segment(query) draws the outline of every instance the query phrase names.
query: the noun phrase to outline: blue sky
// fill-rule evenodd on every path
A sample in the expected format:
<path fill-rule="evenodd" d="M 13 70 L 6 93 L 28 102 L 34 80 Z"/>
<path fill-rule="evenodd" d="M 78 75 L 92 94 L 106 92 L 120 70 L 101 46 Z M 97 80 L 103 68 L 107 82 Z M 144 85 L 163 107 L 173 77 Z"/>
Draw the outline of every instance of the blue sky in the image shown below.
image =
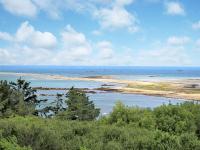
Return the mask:
<path fill-rule="evenodd" d="M 34 0 L 0 0 L 0 64 L 4 65 L 88 65 L 105 65 L 138 66 L 200 66 L 200 13 L 199 8 L 200 4 L 199 0 L 103 0 Z"/>

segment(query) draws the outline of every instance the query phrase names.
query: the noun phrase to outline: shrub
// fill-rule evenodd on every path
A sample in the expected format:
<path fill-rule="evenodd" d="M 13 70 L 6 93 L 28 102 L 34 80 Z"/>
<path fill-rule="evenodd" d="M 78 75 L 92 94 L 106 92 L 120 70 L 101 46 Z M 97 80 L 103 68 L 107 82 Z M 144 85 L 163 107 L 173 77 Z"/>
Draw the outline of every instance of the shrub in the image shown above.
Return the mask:
<path fill-rule="evenodd" d="M 196 130 L 195 119 L 194 115 L 189 111 L 186 109 L 185 109 L 178 105 L 167 105 L 169 106 L 164 105 L 157 108 L 155 108 L 154 113 L 156 120 L 156 127 L 160 130 L 171 133 L 178 134 L 184 133 L 187 132 L 193 132 Z"/>

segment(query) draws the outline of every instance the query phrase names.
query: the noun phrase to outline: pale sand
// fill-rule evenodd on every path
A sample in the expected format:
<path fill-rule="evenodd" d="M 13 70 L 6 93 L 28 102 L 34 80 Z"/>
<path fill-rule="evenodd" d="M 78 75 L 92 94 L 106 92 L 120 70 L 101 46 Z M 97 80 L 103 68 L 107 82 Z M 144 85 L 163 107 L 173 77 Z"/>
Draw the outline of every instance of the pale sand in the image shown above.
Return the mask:
<path fill-rule="evenodd" d="M 118 92 L 126 93 L 139 94 L 165 97 L 179 99 L 196 100 L 200 100 L 200 89 L 189 89 L 185 88 L 185 86 L 193 84 L 199 84 L 200 86 L 200 79 L 188 79 L 172 80 L 158 81 L 160 80 L 154 81 L 147 81 L 129 80 L 115 79 L 110 76 L 106 76 L 80 77 L 67 77 L 59 75 L 38 74 L 32 73 L 20 73 L 4 72 L 0 72 L 0 74 L 5 75 L 13 75 L 21 77 L 25 76 L 32 77 L 40 79 L 53 80 L 63 80 L 84 81 L 93 81 L 107 83 L 117 83 L 122 84 L 124 85 L 115 86 L 111 88 L 107 88 L 107 87 L 103 90 L 108 90 L 113 89 L 117 91 Z"/>

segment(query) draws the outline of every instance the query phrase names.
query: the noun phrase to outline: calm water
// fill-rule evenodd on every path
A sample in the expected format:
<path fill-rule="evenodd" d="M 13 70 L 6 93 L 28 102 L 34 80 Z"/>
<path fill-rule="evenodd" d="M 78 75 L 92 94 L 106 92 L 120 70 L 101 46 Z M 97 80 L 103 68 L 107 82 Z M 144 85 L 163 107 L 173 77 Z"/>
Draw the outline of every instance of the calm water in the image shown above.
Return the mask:
<path fill-rule="evenodd" d="M 40 73 L 45 74 L 60 75 L 72 77 L 81 77 L 101 75 L 111 75 L 116 78 L 121 79 L 129 79 L 146 80 L 169 79 L 195 78 L 200 78 L 200 67 L 190 67 L 192 68 L 184 67 L 76 67 L 54 66 L 0 66 L 0 72 L 33 73 Z M 111 111 L 116 101 L 120 100 L 125 104 L 129 106 L 149 107 L 152 108 L 164 104 L 168 104 L 170 100 L 172 104 L 173 103 L 179 103 L 184 101 L 182 100 L 177 100 L 159 97 L 132 94 L 112 93 L 107 92 L 105 93 L 88 94 L 91 100 L 93 100 L 97 106 L 101 108 L 101 113 L 107 113 Z M 50 87 L 58 87 L 67 88 L 73 86 L 80 88 L 93 88 L 100 87 L 105 83 L 100 82 L 86 81 L 75 81 L 49 80 L 39 79 L 32 77 L 25 76 L 23 78 L 31 82 L 32 86 L 37 87 L 35 86 Z M 0 80 L 6 80 L 15 81 L 18 77 L 14 75 L 0 75 Z M 63 91 L 45 91 L 49 94 L 60 92 L 65 92 Z M 48 101 L 50 102 L 55 98 L 52 96 L 47 98 L 51 99 Z"/>
<path fill-rule="evenodd" d="M 140 95 L 132 94 L 113 93 L 107 92 L 98 92 L 95 94 L 87 94 L 91 100 L 93 100 L 95 104 L 98 108 L 101 108 L 101 113 L 103 114 L 107 114 L 112 111 L 113 106 L 115 105 L 117 101 L 120 101 L 124 103 L 125 105 L 130 106 L 134 106 L 146 108 L 153 108 L 159 106 L 163 104 L 170 104 L 168 103 L 174 104 L 181 103 L 185 101 L 186 100 L 176 100 L 171 98 L 167 98 L 151 96 Z M 38 91 L 39 93 L 48 94 L 58 94 L 56 93 L 64 94 L 67 92 L 65 91 L 59 91 L 54 90 L 50 91 Z M 56 96 L 49 96 L 45 97 L 49 99 L 48 103 L 50 104 L 54 101 L 55 97 Z M 45 98 L 43 97 L 41 97 L 41 98 Z"/>
<path fill-rule="evenodd" d="M 184 78 L 182 77 L 189 78 L 194 78 L 192 77 L 199 78 L 200 76 L 200 67 L 107 67 L 82 67 L 78 66 L 74 67 L 58 66 L 0 66 L 0 72 L 13 72 L 34 73 L 55 74 L 56 74 L 68 76 L 74 76 L 78 77 L 83 76 L 107 75 L 112 75 L 125 77 L 129 76 L 142 77 L 156 76 L 157 77 L 175 77 Z"/>

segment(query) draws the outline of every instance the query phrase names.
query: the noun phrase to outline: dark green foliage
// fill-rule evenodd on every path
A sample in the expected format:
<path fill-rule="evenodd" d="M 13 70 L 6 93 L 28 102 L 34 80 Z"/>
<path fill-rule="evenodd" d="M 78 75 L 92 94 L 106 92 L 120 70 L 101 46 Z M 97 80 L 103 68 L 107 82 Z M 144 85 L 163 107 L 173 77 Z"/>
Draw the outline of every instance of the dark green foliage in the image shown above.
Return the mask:
<path fill-rule="evenodd" d="M 35 105 L 28 103 L 27 104 L 24 100 L 24 96 L 23 93 L 22 93 L 17 90 L 13 89 L 11 85 L 6 82 L 8 81 L 0 81 L 0 117 L 8 117 L 15 114 L 24 116 L 27 115 L 34 114 L 35 112 Z"/>
<path fill-rule="evenodd" d="M 138 149 L 153 148 L 153 143 L 154 132 L 137 128 L 123 128 L 112 125 L 108 125 L 98 124 L 98 122 L 90 122 L 64 121 L 52 119 L 43 119 L 27 117 L 25 118 L 21 117 L 17 117 L 4 120 L 0 120 L 0 127 L 3 131 L 2 134 L 4 138 L 12 136 L 16 136 L 18 140 L 18 144 L 21 146 L 30 146 L 34 150 L 68 150 L 74 150 L 82 148 L 86 149 L 97 150 L 103 149 L 104 150 L 115 148 L 122 150 L 125 149 Z"/>
<path fill-rule="evenodd" d="M 10 82 L 11 87 L 15 90 L 23 94 L 24 96 L 24 100 L 25 102 L 30 104 L 30 105 L 39 103 L 40 101 L 37 99 L 36 90 L 34 89 L 30 86 L 30 82 L 26 82 L 26 81 L 20 78 L 18 78 L 16 83 L 14 82 Z"/>
<path fill-rule="evenodd" d="M 22 147 L 17 144 L 17 140 L 16 137 L 9 137 L 7 138 L 0 138 L 0 149 L 3 150 L 31 150 L 31 148 L 29 147 Z"/>
<path fill-rule="evenodd" d="M 131 126 L 146 128 L 153 129 L 155 126 L 155 120 L 151 110 L 149 109 L 145 109 L 134 107 L 135 108 L 127 107 L 123 104 L 121 102 L 117 102 L 114 108 L 113 109 L 112 113 L 110 115 L 107 119 L 107 123 L 112 124 L 122 125 L 127 124 Z"/>
<path fill-rule="evenodd" d="M 189 149 L 194 150 L 200 150 L 200 143 L 197 136 L 193 133 L 185 133 L 183 134 L 179 137 L 179 140 L 181 147 L 182 145 L 182 150 L 191 150 Z"/>
<path fill-rule="evenodd" d="M 65 104 L 63 98 L 62 99 L 63 95 L 62 94 L 58 94 L 57 92 L 56 99 L 53 103 L 53 105 L 54 105 L 52 110 L 54 113 L 54 115 L 56 115 L 66 110 L 65 105 L 64 107 Z"/>
<path fill-rule="evenodd" d="M 172 135 L 168 134 L 170 133 L 166 133 L 158 131 L 157 131 L 154 138 L 155 141 L 153 145 L 154 149 L 165 150 L 179 150 L 179 149 L 181 150 L 183 148 L 180 144 L 178 136 Z"/>
<path fill-rule="evenodd" d="M 0 121 L 0 128 L 2 131 L 2 139 L 8 139 L 11 137 L 16 137 L 14 144 L 16 144 L 20 147 L 30 147 L 34 150 L 80 150 L 78 149 L 87 150 L 119 150 L 184 150 L 200 150 L 200 142 L 195 134 L 196 133 L 185 133 L 178 135 L 170 134 L 170 133 L 157 130 L 153 130 L 125 125 L 120 127 L 114 124 L 112 125 L 107 125 L 103 124 L 98 121 L 71 121 L 67 120 L 47 119 L 40 118 L 34 117 L 14 117 L 16 118 L 2 119 Z M 10 142 L 11 144 L 14 142 Z"/>
<path fill-rule="evenodd" d="M 161 130 L 167 132 L 178 134 L 184 133 L 187 132 L 192 132 L 196 130 L 195 121 L 195 114 L 194 114 L 186 108 L 182 107 L 184 105 L 178 106 L 180 105 L 167 105 L 169 106 L 164 105 L 160 107 L 159 107 L 154 110 L 154 112 L 156 119 L 156 127 Z"/>
<path fill-rule="evenodd" d="M 196 125 L 196 133 L 200 139 L 200 104 L 199 106 L 197 102 L 196 104 L 191 102 L 186 102 L 182 104 L 181 103 L 181 107 L 187 110 L 188 111 L 193 114 L 193 118 Z"/>
<path fill-rule="evenodd" d="M 47 106 L 42 109 L 39 110 L 40 115 L 43 117 L 47 118 L 51 118 L 58 115 L 59 114 L 63 113 L 66 109 L 64 101 L 62 97 L 63 97 L 63 94 L 58 94 L 57 92 L 56 99 L 50 104 L 52 105 Z"/>
<path fill-rule="evenodd" d="M 51 110 L 55 111 L 54 112 L 58 111 L 57 112 L 61 110 L 60 97 L 57 98 L 59 98 L 55 107 L 46 106 L 45 108 L 39 109 L 41 103 L 47 101 L 45 100 L 41 100 L 37 99 L 36 90 L 31 87 L 29 82 L 27 82 L 24 80 L 20 79 L 19 78 L 15 84 L 15 82 L 11 82 L 9 83 L 6 81 L 0 81 L 0 117 L 9 117 L 13 115 L 19 115 L 23 116 L 28 115 L 45 116 L 48 117 L 49 116 L 45 114 Z"/>
<path fill-rule="evenodd" d="M 93 120 L 97 117 L 99 116 L 100 111 L 101 110 L 97 108 L 96 109 L 94 104 L 91 100 L 90 102 L 88 96 L 86 96 L 85 92 L 82 91 L 74 88 L 72 87 L 68 92 L 66 96 L 67 98 L 66 102 L 67 106 L 67 108 L 65 112 L 59 114 L 59 118 L 73 120 L 81 120 L 79 121 L 88 120 Z"/>

